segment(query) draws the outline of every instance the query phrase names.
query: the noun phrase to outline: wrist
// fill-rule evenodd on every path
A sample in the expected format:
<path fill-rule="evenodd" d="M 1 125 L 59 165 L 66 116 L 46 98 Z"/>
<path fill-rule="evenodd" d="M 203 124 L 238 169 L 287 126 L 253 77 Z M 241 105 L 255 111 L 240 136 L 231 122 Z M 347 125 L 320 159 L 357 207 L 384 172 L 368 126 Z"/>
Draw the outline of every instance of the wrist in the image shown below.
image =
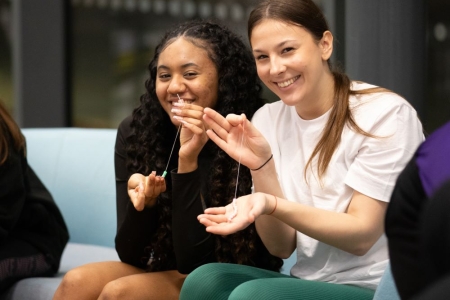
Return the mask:
<path fill-rule="evenodd" d="M 187 173 L 195 171 L 198 167 L 198 163 L 197 159 L 192 159 L 182 158 L 180 157 L 178 161 L 178 173 Z"/>
<path fill-rule="evenodd" d="M 253 171 L 257 171 L 261 169 L 267 165 L 272 159 L 273 158 L 273 154 L 271 154 L 269 158 L 261 164 L 260 165 L 260 166 L 256 168 L 252 168 L 249 170 Z"/>
<path fill-rule="evenodd" d="M 145 207 L 150 208 L 154 207 L 156 205 L 157 201 L 156 202 L 157 198 L 158 197 L 145 197 Z"/>
<path fill-rule="evenodd" d="M 272 174 L 276 174 L 274 159 L 272 158 L 260 169 L 258 170 L 250 169 L 252 177 L 253 178 L 268 178 L 268 177 L 272 178 Z"/>
<path fill-rule="evenodd" d="M 270 204 L 272 205 L 268 205 L 270 209 L 266 213 L 266 215 L 272 215 L 276 210 L 278 202 L 278 198 L 274 195 L 268 195 L 268 202 L 272 203 Z"/>

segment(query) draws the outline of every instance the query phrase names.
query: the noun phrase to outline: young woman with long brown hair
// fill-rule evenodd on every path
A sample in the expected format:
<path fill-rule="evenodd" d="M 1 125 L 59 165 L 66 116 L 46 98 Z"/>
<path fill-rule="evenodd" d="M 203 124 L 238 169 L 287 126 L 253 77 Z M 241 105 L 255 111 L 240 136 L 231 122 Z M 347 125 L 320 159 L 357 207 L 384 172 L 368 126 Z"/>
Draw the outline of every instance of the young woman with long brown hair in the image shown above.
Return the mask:
<path fill-rule="evenodd" d="M 259 77 L 281 100 L 264 106 L 256 112 L 251 122 L 238 112 L 225 118 L 210 109 L 205 109 L 204 119 L 211 128 L 208 132 L 209 137 L 229 155 L 251 169 L 255 193 L 237 199 L 237 215 L 232 205 L 207 209 L 198 218 L 208 231 L 220 235 L 232 234 L 255 223 L 258 233 L 271 253 L 282 258 L 288 258 L 296 249 L 297 261 L 291 270 L 291 276 L 247 267 L 228 264 L 211 264 L 200 267 L 187 277 L 181 292 L 181 299 L 281 299 L 371 299 L 388 262 L 388 254 L 383 224 L 386 209 L 396 178 L 423 139 L 422 126 L 413 107 L 404 99 L 391 91 L 365 83 L 350 80 L 347 75 L 332 68 L 330 61 L 333 49 L 333 36 L 321 11 L 312 0 L 261 1 L 251 13 L 248 22 L 248 34 Z"/>

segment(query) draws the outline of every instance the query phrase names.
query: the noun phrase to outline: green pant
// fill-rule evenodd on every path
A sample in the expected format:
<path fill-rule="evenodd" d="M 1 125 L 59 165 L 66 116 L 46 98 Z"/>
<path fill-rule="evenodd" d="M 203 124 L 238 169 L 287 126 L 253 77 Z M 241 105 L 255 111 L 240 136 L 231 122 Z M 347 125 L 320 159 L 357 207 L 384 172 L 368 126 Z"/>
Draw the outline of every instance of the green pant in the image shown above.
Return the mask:
<path fill-rule="evenodd" d="M 188 275 L 183 285 L 180 296 L 180 300 L 219 300 L 223 299 L 236 300 L 240 299 L 251 300 L 295 299 L 302 300 L 319 300 L 323 299 L 344 300 L 372 300 L 375 291 L 354 286 L 313 281 L 303 280 L 290 276 L 274 272 L 252 267 L 234 264 L 216 263 L 212 263 L 201 266 Z"/>

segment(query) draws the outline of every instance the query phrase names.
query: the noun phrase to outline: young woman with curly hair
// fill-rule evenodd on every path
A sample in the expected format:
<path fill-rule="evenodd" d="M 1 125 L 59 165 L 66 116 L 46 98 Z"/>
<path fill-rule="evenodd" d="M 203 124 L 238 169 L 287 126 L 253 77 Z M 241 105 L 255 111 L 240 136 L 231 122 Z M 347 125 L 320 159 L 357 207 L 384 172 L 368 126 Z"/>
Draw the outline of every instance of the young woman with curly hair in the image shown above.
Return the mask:
<path fill-rule="evenodd" d="M 212 107 L 224 116 L 230 113 L 244 113 L 250 117 L 263 103 L 261 88 L 251 53 L 238 36 L 219 24 L 203 21 L 189 21 L 170 30 L 161 40 L 149 65 L 150 77 L 145 83 L 146 93 L 142 96 L 139 107 L 120 124 L 115 147 L 115 158 L 117 197 L 117 223 L 116 248 L 122 262 L 106 262 L 91 264 L 72 270 L 67 274 L 55 295 L 55 299 L 97 299 L 110 298 L 133 299 L 178 299 L 180 289 L 186 275 L 200 265 L 211 262 L 236 263 L 278 271 L 283 263 L 281 259 L 270 255 L 257 234 L 254 226 L 249 226 L 246 230 L 224 237 L 209 234 L 195 218 L 207 207 L 223 206 L 230 203 L 235 195 L 237 181 L 237 195 L 250 194 L 252 183 L 249 169 L 240 165 L 208 139 L 202 118 L 204 107 Z"/>

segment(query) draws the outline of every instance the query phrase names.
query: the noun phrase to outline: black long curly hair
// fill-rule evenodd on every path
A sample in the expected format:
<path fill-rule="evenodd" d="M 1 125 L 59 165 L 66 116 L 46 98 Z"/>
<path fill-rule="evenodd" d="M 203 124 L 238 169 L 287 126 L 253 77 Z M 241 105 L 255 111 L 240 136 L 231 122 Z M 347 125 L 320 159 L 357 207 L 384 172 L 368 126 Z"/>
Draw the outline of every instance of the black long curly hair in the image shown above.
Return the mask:
<path fill-rule="evenodd" d="M 133 133 L 128 139 L 127 154 L 127 168 L 132 172 L 147 174 L 154 169 L 159 175 L 164 171 L 167 161 L 167 155 L 170 151 L 176 134 L 176 129 L 159 103 L 155 89 L 158 59 L 161 52 L 172 42 L 181 37 L 206 50 L 210 58 L 218 70 L 218 97 L 215 110 L 224 116 L 230 113 L 245 113 L 250 120 L 256 110 L 264 104 L 261 94 L 262 90 L 252 54 L 239 37 L 224 26 L 211 21 L 192 20 L 181 24 L 166 33 L 155 50 L 155 54 L 148 67 L 151 76 L 145 82 L 146 93 L 141 96 L 139 106 L 134 110 L 131 125 Z M 253 224 L 246 229 L 225 237 L 215 235 L 215 253 L 217 261 L 251 265 L 278 271 L 282 265 L 282 260 L 269 254 L 262 243 Z M 209 206 L 223 206 L 229 204 L 234 197 L 238 164 L 210 140 L 202 151 L 213 157 L 207 184 L 210 193 L 207 197 Z M 158 196 L 157 207 L 159 218 L 157 231 L 148 247 L 156 259 L 149 264 L 148 271 L 156 271 L 176 269 L 176 262 L 173 248 L 171 223 L 172 211 L 171 191 L 169 185 L 167 191 Z M 241 166 L 239 178 L 238 195 L 251 194 L 251 175 L 248 168 Z"/>

